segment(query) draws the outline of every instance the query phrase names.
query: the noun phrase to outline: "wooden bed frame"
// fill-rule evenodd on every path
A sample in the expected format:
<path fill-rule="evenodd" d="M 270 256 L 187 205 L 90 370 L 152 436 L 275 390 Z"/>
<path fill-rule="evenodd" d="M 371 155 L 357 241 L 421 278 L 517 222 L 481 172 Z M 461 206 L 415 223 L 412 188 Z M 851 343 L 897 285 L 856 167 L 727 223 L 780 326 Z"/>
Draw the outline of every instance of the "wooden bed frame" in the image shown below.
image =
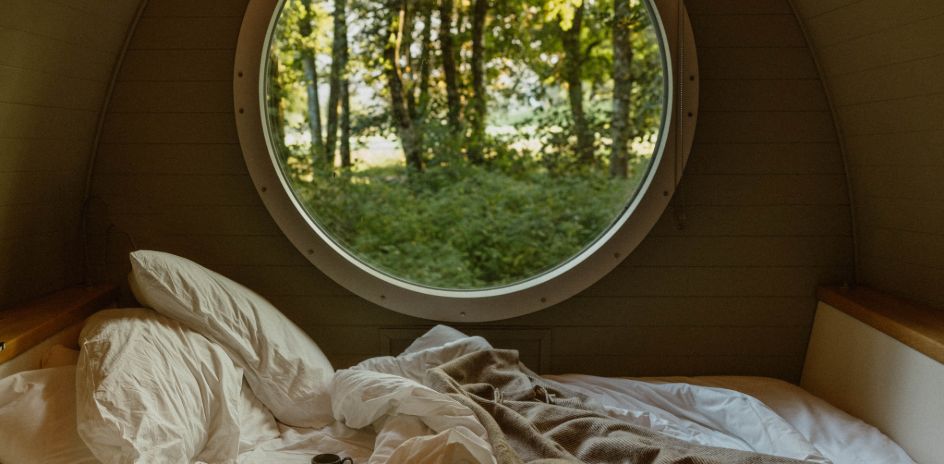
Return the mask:
<path fill-rule="evenodd" d="M 819 303 L 806 358 L 801 384 L 803 388 L 851 414 L 877 427 L 897 442 L 917 461 L 923 464 L 944 463 L 944 317 L 944 312 L 888 296 L 867 288 L 823 288 L 818 291 Z M 116 286 L 102 286 L 69 288 L 13 309 L 0 310 L 0 378 L 22 371 L 39 368 L 43 356 L 50 346 L 60 344 L 75 348 L 78 335 L 87 317 L 100 309 L 114 306 L 117 296 Z"/>

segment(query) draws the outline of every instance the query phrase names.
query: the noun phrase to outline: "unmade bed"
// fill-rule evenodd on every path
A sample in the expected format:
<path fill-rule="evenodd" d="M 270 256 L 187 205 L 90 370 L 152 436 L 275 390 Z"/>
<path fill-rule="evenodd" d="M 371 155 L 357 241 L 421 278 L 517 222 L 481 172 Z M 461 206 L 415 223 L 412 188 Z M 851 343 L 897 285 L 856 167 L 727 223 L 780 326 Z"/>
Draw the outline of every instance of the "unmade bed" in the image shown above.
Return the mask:
<path fill-rule="evenodd" d="M 504 441 L 497 439 L 477 409 L 435 383 L 436 373 L 453 372 L 446 382 L 456 381 L 455 366 L 477 359 L 502 359 L 508 362 L 493 369 L 503 378 L 513 369 L 548 406 L 581 398 L 580 406 L 613 429 L 639 431 L 646 443 L 660 443 L 664 460 L 669 448 L 714 456 L 712 462 L 912 463 L 907 454 L 881 432 L 796 386 L 779 380 L 753 377 L 715 377 L 628 379 L 580 375 L 540 376 L 515 365 L 515 354 L 445 326 L 434 327 L 397 356 L 374 357 L 348 369 L 334 370 L 310 339 L 256 294 L 187 260 L 160 253 L 140 252 L 133 255 L 132 289 L 145 308 L 99 310 L 82 328 L 78 352 L 54 343 L 31 355 L 37 360 L 0 380 L 0 463 L 29 462 L 171 462 L 308 463 L 316 453 L 348 455 L 357 463 L 502 462 L 502 446 L 510 443 L 511 453 L 527 463 L 532 457 L 500 419 Z M 592 459 L 587 447 L 601 436 L 592 436 L 570 449 L 561 445 L 568 458 L 560 462 L 629 462 L 676 462 L 611 457 Z M 495 404 L 512 404 L 523 389 L 491 385 L 457 385 L 459 389 L 493 392 Z M 728 461 L 756 455 L 764 460 Z"/>

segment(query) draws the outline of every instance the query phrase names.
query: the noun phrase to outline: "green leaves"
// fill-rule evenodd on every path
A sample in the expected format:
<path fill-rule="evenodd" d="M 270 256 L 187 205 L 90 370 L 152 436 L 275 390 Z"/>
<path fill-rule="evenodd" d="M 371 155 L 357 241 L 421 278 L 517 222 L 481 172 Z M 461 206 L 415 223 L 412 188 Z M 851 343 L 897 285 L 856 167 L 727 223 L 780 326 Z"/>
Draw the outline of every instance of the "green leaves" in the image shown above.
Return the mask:
<path fill-rule="evenodd" d="M 352 0 L 340 9 L 335 0 L 287 0 L 272 40 L 266 98 L 270 135 L 278 152 L 276 157 L 306 211 L 335 241 L 363 261 L 391 275 L 423 285 L 457 289 L 475 289 L 512 284 L 555 268 L 583 251 L 618 218 L 646 172 L 665 109 L 662 56 L 658 38 L 645 4 L 637 0 Z M 328 79 L 313 77 L 312 67 L 324 74 L 345 49 L 344 76 L 350 84 L 350 137 L 353 166 L 341 167 L 313 157 L 312 122 L 320 120 L 318 105 L 308 105 L 313 82 L 327 89 Z M 338 9 L 347 11 L 343 21 L 332 21 Z"/>
<path fill-rule="evenodd" d="M 575 256 L 594 241 L 616 219 L 639 182 L 638 177 L 626 180 L 612 179 L 603 172 L 587 171 L 564 176 L 553 175 L 532 164 L 525 175 L 509 173 L 497 168 L 470 164 L 452 164 L 447 167 L 431 168 L 421 175 L 408 175 L 403 167 L 373 168 L 346 176 L 316 176 L 312 182 L 298 182 L 294 188 L 316 222 L 354 255 L 378 269 L 406 280 L 433 287 L 460 289 L 474 289 L 511 284 L 547 271 Z"/>
<path fill-rule="evenodd" d="M 567 31 L 572 28 L 576 10 L 581 7 L 583 0 L 547 0 L 545 7 L 545 21 L 550 22 L 559 21 L 559 26 L 563 31 Z"/>

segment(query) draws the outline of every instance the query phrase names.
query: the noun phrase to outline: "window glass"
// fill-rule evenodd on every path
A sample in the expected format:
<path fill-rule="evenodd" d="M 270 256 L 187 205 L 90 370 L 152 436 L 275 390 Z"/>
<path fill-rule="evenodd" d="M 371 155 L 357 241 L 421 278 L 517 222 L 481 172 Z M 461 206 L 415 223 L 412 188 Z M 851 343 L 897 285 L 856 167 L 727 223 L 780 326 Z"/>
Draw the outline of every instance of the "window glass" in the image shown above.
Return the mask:
<path fill-rule="evenodd" d="M 605 234 L 623 215 L 649 173 L 666 114 L 663 48 L 648 2 L 631 0 L 287 0 L 281 4 L 267 51 L 264 86 L 268 137 L 284 181 L 323 235 L 350 258 L 397 280 L 437 289 L 474 290 L 508 286 L 540 276 L 575 258 Z"/>

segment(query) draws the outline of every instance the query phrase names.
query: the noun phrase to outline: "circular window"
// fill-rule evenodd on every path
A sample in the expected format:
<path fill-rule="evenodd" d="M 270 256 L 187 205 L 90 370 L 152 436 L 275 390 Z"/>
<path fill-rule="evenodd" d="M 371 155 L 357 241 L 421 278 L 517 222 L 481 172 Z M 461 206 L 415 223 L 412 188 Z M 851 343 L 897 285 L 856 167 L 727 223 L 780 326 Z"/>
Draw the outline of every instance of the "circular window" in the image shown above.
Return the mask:
<path fill-rule="evenodd" d="M 235 89 L 239 133 L 248 167 L 266 205 L 287 236 L 321 270 L 362 297 L 401 312 L 436 320 L 479 321 L 511 317 L 540 309 L 570 297 L 611 271 L 641 240 L 666 208 L 690 148 L 697 93 L 690 27 L 679 3 L 638 0 L 548 0 L 542 3 L 477 0 L 251 0 L 242 28 L 237 55 Z"/>

